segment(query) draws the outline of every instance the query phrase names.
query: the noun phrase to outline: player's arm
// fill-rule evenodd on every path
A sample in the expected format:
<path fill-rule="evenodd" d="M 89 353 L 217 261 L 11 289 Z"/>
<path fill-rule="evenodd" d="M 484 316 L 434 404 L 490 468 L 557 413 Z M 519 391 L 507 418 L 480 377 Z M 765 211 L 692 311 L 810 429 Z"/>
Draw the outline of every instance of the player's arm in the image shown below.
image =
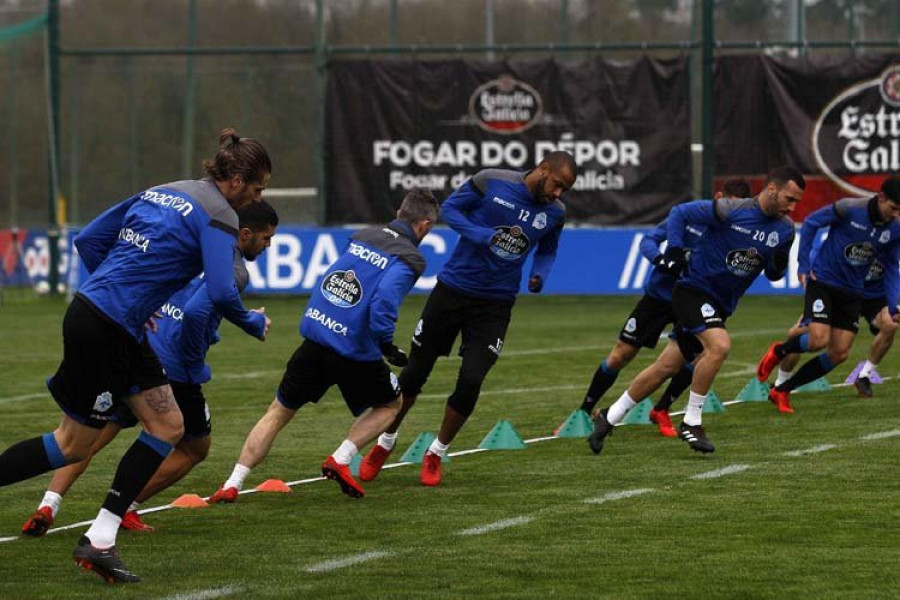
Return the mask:
<path fill-rule="evenodd" d="M 217 221 L 213 221 L 202 229 L 200 236 L 204 271 L 209 297 L 215 310 L 223 317 L 253 336 L 264 341 L 267 327 L 267 318 L 264 314 L 246 309 L 241 300 L 234 277 L 233 262 L 235 243 L 234 234 L 223 225 L 219 226 Z"/>
<path fill-rule="evenodd" d="M 676 275 L 684 269 L 687 263 L 687 256 L 684 248 L 685 242 L 684 236 L 688 224 L 698 225 L 710 229 L 718 226 L 727 218 L 727 214 L 722 213 L 718 202 L 707 200 L 698 200 L 674 206 L 670 211 L 666 221 L 666 235 L 668 242 L 663 265 L 668 272 Z"/>
<path fill-rule="evenodd" d="M 889 246 L 885 253 L 884 261 L 884 284 L 887 303 L 887 307 L 892 317 L 896 320 L 900 309 L 898 309 L 898 303 L 900 303 L 900 239 Z"/>
<path fill-rule="evenodd" d="M 380 281 L 370 306 L 370 328 L 373 336 L 377 342 L 388 362 L 396 366 L 405 366 L 407 359 L 405 353 L 395 345 L 393 340 L 399 308 L 405 297 L 412 288 L 418 276 L 408 265 L 401 261 L 397 261 L 391 265 Z"/>
<path fill-rule="evenodd" d="M 195 292 L 183 308 L 183 315 L 179 335 L 180 353 L 185 371 L 190 379 L 189 383 L 201 384 L 210 380 L 210 369 L 205 361 L 209 346 L 213 341 L 209 335 L 210 323 L 216 316 L 215 308 L 209 296 L 205 281 Z"/>
<path fill-rule="evenodd" d="M 484 178 L 476 174 L 453 192 L 441 205 L 441 216 L 444 222 L 460 235 L 475 244 L 487 246 L 496 233 L 493 229 L 475 224 L 471 221 L 468 214 L 484 202 Z"/>
<path fill-rule="evenodd" d="M 800 233 L 800 241 L 798 251 L 798 274 L 804 277 L 809 273 L 811 266 L 811 258 L 813 246 L 818 235 L 819 230 L 828 227 L 842 219 L 844 215 L 843 206 L 840 201 L 832 205 L 821 208 L 808 215 L 804 221 Z"/>
<path fill-rule="evenodd" d="M 78 251 L 79 256 L 89 273 L 93 272 L 105 258 L 117 240 L 128 209 L 135 203 L 140 196 L 135 196 L 110 208 L 93 220 L 76 236 L 74 243 Z"/>
<path fill-rule="evenodd" d="M 789 239 L 778 245 L 773 251 L 769 261 L 765 268 L 765 276 L 771 281 L 777 281 L 785 276 L 789 264 L 790 252 L 794 238 L 793 233 Z"/>
<path fill-rule="evenodd" d="M 556 258 L 560 236 L 563 229 L 564 223 L 560 222 L 557 226 L 540 240 L 534 255 L 532 266 L 528 282 L 528 290 L 532 293 L 540 293 L 549 276 Z"/>
<path fill-rule="evenodd" d="M 641 240 L 639 248 L 642 255 L 652 264 L 657 265 L 662 262 L 663 256 L 661 249 L 662 242 L 666 240 L 667 230 L 667 220 L 664 220 L 652 230 L 644 235 Z"/>

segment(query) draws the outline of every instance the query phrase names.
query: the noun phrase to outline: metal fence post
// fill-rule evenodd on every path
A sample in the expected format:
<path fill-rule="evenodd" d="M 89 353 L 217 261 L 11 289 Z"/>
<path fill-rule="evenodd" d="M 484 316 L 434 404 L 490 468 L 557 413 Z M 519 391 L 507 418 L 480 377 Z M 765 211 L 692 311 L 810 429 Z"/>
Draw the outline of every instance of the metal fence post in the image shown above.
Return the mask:
<path fill-rule="evenodd" d="M 48 279 L 50 294 L 55 296 L 58 292 L 59 274 L 59 258 L 60 216 L 59 211 L 61 203 L 59 179 L 59 143 L 58 139 L 59 129 L 60 88 L 59 43 L 60 35 L 59 0 L 48 0 L 47 44 L 46 69 L 48 93 L 48 157 L 50 181 L 48 207 L 48 224 L 49 264 Z"/>
<path fill-rule="evenodd" d="M 714 41 L 714 0 L 702 0 L 703 13 L 702 20 L 702 130 L 702 180 L 701 193 L 703 198 L 712 198 L 713 186 L 715 127 L 713 95 Z"/>
<path fill-rule="evenodd" d="M 315 124 L 316 169 L 319 193 L 318 224 L 325 224 L 327 217 L 327 185 L 325 163 L 325 155 L 326 151 L 325 142 L 326 94 L 326 54 L 324 20 L 325 9 L 324 0 L 316 0 L 315 68 L 315 95 L 316 99 Z"/>
<path fill-rule="evenodd" d="M 186 56 L 186 74 L 184 108 L 183 136 L 182 141 L 182 176 L 186 179 L 191 178 L 193 171 L 193 162 L 194 132 L 195 120 L 194 116 L 195 110 L 195 56 L 192 52 Z M 190 0 L 188 7 L 188 35 L 187 48 L 192 51 L 195 46 L 197 34 L 197 0 Z"/>

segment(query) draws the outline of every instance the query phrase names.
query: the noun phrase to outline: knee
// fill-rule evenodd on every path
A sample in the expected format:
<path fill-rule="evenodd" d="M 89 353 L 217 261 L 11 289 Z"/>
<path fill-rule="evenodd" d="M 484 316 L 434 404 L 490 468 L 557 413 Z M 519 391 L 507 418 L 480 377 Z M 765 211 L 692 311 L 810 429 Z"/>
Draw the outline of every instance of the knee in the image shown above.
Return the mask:
<path fill-rule="evenodd" d="M 834 367 L 846 361 L 849 355 L 849 349 L 841 348 L 830 348 L 827 352 L 827 357 L 830 362 Z"/>
<path fill-rule="evenodd" d="M 467 417 L 471 415 L 474 410 L 480 391 L 480 389 L 483 379 L 473 374 L 461 374 L 457 381 L 456 388 L 448 401 L 448 405 L 460 414 Z"/>
<path fill-rule="evenodd" d="M 184 434 L 184 427 L 182 415 L 180 411 L 174 411 L 161 416 L 151 421 L 145 422 L 144 426 L 148 433 L 161 440 L 174 444 L 181 440 Z"/>
<path fill-rule="evenodd" d="M 202 438 L 195 438 L 187 441 L 183 440 L 178 444 L 178 448 L 182 450 L 192 463 L 194 465 L 198 464 L 205 460 L 208 456 L 211 444 L 211 439 L 208 435 Z"/>
<path fill-rule="evenodd" d="M 608 367 L 615 370 L 620 370 L 629 364 L 637 354 L 638 349 L 622 342 L 618 342 L 606 358 L 606 362 Z"/>
<path fill-rule="evenodd" d="M 880 333 L 884 334 L 886 337 L 893 338 L 898 328 L 898 324 L 891 319 L 889 319 L 884 321 L 881 325 L 879 329 Z"/>
<path fill-rule="evenodd" d="M 813 352 L 818 351 L 826 347 L 828 344 L 830 336 L 826 333 L 815 333 L 817 334 L 810 333 L 808 340 L 808 351 Z"/>
<path fill-rule="evenodd" d="M 717 340 L 707 346 L 704 350 L 710 357 L 718 362 L 724 362 L 727 358 L 730 352 L 730 348 L 731 344 L 729 339 L 722 340 Z"/>

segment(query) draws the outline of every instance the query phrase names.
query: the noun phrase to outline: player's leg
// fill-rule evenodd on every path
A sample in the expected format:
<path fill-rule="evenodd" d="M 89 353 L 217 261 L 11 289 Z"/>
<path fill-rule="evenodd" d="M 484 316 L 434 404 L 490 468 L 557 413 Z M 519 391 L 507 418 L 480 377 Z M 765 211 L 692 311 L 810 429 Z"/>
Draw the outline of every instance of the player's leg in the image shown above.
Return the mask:
<path fill-rule="evenodd" d="M 620 338 L 607 356 L 596 369 L 582 403 L 579 408 L 589 415 L 599 401 L 617 380 L 619 372 L 633 360 L 640 351 L 640 347 L 624 342 Z"/>
<path fill-rule="evenodd" d="M 449 445 L 474 411 L 483 383 L 502 352 L 511 316 L 512 302 L 479 300 L 471 303 L 466 313 L 462 328 L 462 341 L 460 349 L 462 360 L 454 390 L 448 398 L 440 429 L 423 457 L 420 481 L 427 486 L 437 486 L 442 478 L 441 462 L 447 451 Z"/>
<path fill-rule="evenodd" d="M 670 339 L 664 349 L 654 362 L 638 374 L 624 393 L 607 409 L 596 411 L 594 415 L 594 430 L 587 440 L 591 450 L 598 455 L 602 450 L 606 439 L 612 432 L 614 426 L 622 421 L 627 413 L 641 400 L 656 390 L 670 377 L 681 370 L 685 363 L 685 359 L 681 349 L 675 340 Z"/>
<path fill-rule="evenodd" d="M 438 283 L 428 299 L 412 336 L 409 363 L 402 371 L 399 377 L 399 383 L 402 394 L 402 405 L 393 421 L 379 437 L 377 442 L 364 457 L 360 467 L 360 479 L 367 481 L 373 480 L 377 476 L 396 444 L 399 429 L 406 415 L 414 405 L 439 356 L 448 356 L 461 328 L 465 309 L 468 304 L 467 298 Z"/>
<path fill-rule="evenodd" d="M 766 382 L 775 367 L 789 355 L 810 352 L 816 352 L 826 347 L 830 330 L 826 330 L 820 327 L 810 328 L 805 332 L 800 328 L 800 324 L 809 324 L 816 323 L 830 327 L 832 323 L 832 312 L 834 301 L 831 288 L 812 280 L 807 283 L 804 299 L 804 313 L 797 325 L 789 331 L 787 339 L 783 342 L 774 342 L 769 348 L 758 364 L 757 369 L 757 379 L 762 382 Z M 785 373 L 791 371 L 785 367 L 791 366 L 791 361 L 780 366 Z"/>
<path fill-rule="evenodd" d="M 869 323 L 870 330 L 874 335 L 867 358 L 857 375 L 854 385 L 860 397 L 869 398 L 873 395 L 871 380 L 873 372 L 877 373 L 876 368 L 892 346 L 897 329 L 897 324 L 891 316 L 886 306 L 881 306 L 874 315 L 864 307 L 863 314 Z"/>
<path fill-rule="evenodd" d="M 315 403 L 323 396 L 332 383 L 327 378 L 327 366 L 324 359 L 330 350 L 306 339 L 288 361 L 285 371 L 275 397 L 264 414 L 253 427 L 245 440 L 237 462 L 231 474 L 222 485 L 208 500 L 212 503 L 233 503 L 237 498 L 238 494 L 251 470 L 264 460 L 279 433 L 291 420 L 302 405 L 311 402 Z"/>
<path fill-rule="evenodd" d="M 786 381 L 792 376 L 793 372 L 800 360 L 802 355 L 801 353 L 787 353 L 779 363 L 775 383 L 776 386 Z M 809 333 L 809 329 L 802 315 L 801 315 L 796 324 L 787 332 L 787 339 L 801 336 Z M 808 348 L 808 336 L 806 344 Z"/>
<path fill-rule="evenodd" d="M 69 464 L 54 471 L 52 478 L 37 510 L 22 527 L 22 534 L 31 537 L 42 537 L 53 523 L 58 513 L 63 497 L 74 483 L 87 468 L 91 461 L 93 456 L 113 440 L 122 428 L 119 424 L 110 422 L 101 430 L 86 458 L 80 461 Z"/>
<path fill-rule="evenodd" d="M 365 493 L 350 471 L 350 464 L 360 449 L 378 437 L 396 417 L 402 404 L 397 378 L 383 360 L 363 362 L 349 360 L 343 357 L 336 357 L 333 363 L 334 375 L 347 405 L 356 418 L 346 437 L 334 453 L 327 458 L 322 466 L 323 475 L 338 482 L 344 494 L 360 499 Z"/>

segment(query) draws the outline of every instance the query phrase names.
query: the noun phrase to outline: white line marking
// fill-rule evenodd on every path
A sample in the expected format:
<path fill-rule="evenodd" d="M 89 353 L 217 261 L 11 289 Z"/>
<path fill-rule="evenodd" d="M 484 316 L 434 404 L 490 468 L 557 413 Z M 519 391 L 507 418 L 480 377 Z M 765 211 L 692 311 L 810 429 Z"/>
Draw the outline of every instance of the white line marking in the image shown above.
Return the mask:
<path fill-rule="evenodd" d="M 12 536 L 10 537 L 4 537 L 0 538 L 0 543 L 5 542 L 13 541 L 19 538 L 16 536 Z"/>
<path fill-rule="evenodd" d="M 835 444 L 824 444 L 808 448 L 794 451 L 784 452 L 782 455 L 792 457 L 797 457 L 824 452 L 839 447 Z"/>
<path fill-rule="evenodd" d="M 4 403 L 21 401 L 35 399 L 45 397 L 49 397 L 49 392 L 41 392 L 43 393 L 24 394 L 26 395 L 15 396 L 4 398 L 0 398 L 0 403 Z"/>
<path fill-rule="evenodd" d="M 859 439 L 867 441 L 874 440 L 878 440 L 896 437 L 900 436 L 900 430 L 892 430 L 890 431 L 881 432 L 865 435 L 860 437 Z"/>
<path fill-rule="evenodd" d="M 341 559 L 326 561 L 306 567 L 305 572 L 314 573 L 326 572 L 342 568 L 389 556 L 393 553 L 382 551 L 374 551 L 352 556 Z"/>
<path fill-rule="evenodd" d="M 529 517 L 523 516 L 503 520 L 493 523 L 485 525 L 462 530 L 456 533 L 459 535 L 478 535 L 503 529 L 520 525 L 526 524 L 534 520 L 534 517 L 528 516 Z"/>
<path fill-rule="evenodd" d="M 744 464 L 735 464 L 719 469 L 698 474 L 690 477 L 690 479 L 699 480 L 711 479 L 738 473 L 742 472 L 750 468 L 750 465 Z"/>
<path fill-rule="evenodd" d="M 583 502 L 587 504 L 601 504 L 606 502 L 629 498 L 645 494 L 654 492 L 655 490 L 651 488 L 641 488 L 639 489 L 627 490 L 615 492 L 611 492 L 598 497 L 585 499 Z"/>
<path fill-rule="evenodd" d="M 166 596 L 164 600 L 212 600 L 218 598 L 235 594 L 244 591 L 244 588 L 240 586 L 230 585 L 219 588 L 215 588 L 188 593 Z"/>

